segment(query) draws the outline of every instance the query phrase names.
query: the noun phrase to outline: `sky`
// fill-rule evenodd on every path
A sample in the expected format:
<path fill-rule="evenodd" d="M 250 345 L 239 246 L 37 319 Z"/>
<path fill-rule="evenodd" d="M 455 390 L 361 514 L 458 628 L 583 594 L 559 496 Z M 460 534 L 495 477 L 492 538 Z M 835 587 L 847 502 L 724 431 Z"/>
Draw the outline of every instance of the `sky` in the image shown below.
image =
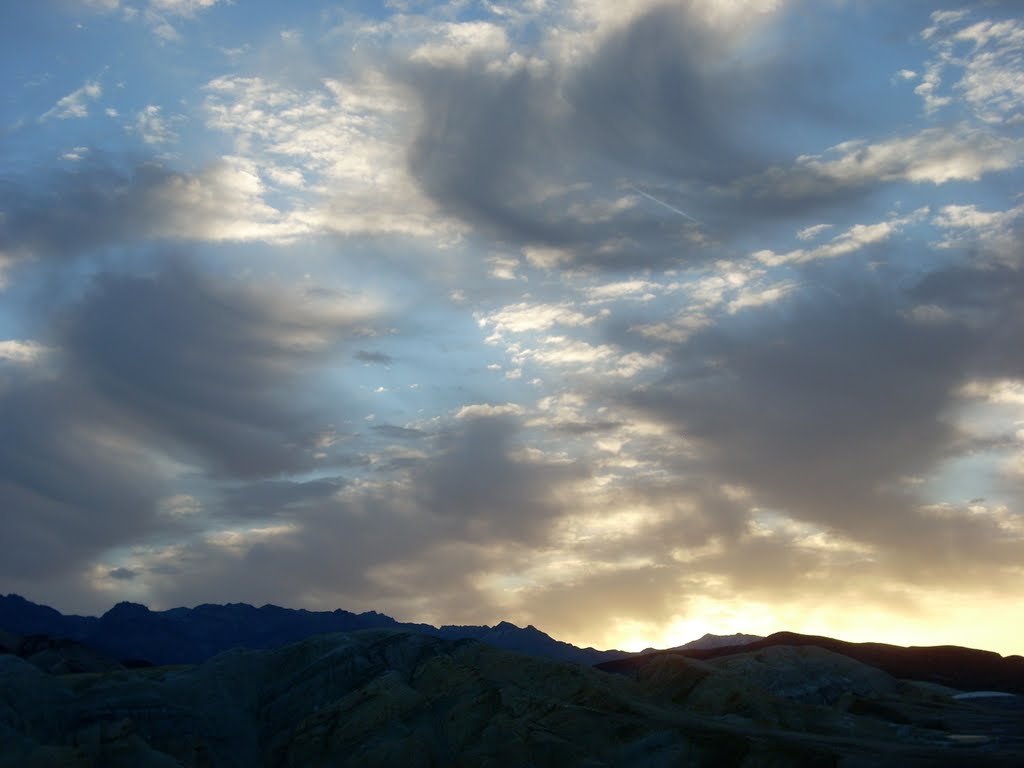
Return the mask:
<path fill-rule="evenodd" d="M 628 649 L 675 646 L 706 633 L 792 631 L 907 644 L 953 643 L 1024 654 L 1024 15 L 1018 2 L 837 0 L 507 1 L 40 0 L 0 5 L 0 588 L 67 611 L 95 615 L 126 599 L 156 608 L 238 601 L 322 610 L 376 610 L 410 622 L 534 625 L 575 645 Z"/>

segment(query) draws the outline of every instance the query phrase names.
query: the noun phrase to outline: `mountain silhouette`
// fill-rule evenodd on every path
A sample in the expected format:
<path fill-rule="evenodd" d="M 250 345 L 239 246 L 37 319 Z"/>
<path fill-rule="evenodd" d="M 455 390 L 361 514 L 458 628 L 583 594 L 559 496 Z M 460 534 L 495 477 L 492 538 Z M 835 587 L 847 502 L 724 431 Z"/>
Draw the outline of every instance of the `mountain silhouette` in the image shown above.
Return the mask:
<path fill-rule="evenodd" d="M 160 664 L 196 664 L 232 648 L 272 649 L 319 634 L 377 629 L 406 630 L 451 640 L 474 639 L 502 649 L 560 661 L 591 665 L 629 655 L 621 651 L 580 648 L 553 638 L 532 626 L 521 628 L 506 621 L 493 626 L 441 626 L 403 622 L 373 611 L 356 614 L 342 610 L 318 612 L 267 605 L 258 608 L 244 603 L 204 604 L 195 607 L 153 611 L 141 604 L 120 602 L 100 617 L 67 616 L 14 594 L 0 597 L 0 629 L 19 635 L 41 635 L 71 639 L 122 662 Z"/>
<path fill-rule="evenodd" d="M 760 640 L 738 646 L 707 648 L 678 648 L 627 657 L 597 664 L 600 669 L 630 675 L 659 657 L 675 655 L 698 660 L 712 660 L 739 654 L 755 654 L 776 647 L 815 647 L 836 653 L 883 671 L 895 678 L 923 681 L 963 690 L 988 690 L 1024 694 L 1024 657 L 1014 655 L 1006 657 L 994 652 L 954 646 L 906 647 L 874 642 L 854 643 L 826 637 L 786 632 L 778 632 Z"/>

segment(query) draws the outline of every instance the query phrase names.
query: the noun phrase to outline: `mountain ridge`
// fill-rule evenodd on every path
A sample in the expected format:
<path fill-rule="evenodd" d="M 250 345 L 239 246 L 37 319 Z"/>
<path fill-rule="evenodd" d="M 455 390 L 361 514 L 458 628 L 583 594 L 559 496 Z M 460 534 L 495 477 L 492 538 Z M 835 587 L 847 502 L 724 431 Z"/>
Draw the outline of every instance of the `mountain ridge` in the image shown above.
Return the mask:
<path fill-rule="evenodd" d="M 573 662 L 589 666 L 629 655 L 626 651 L 581 648 L 553 638 L 532 625 L 523 628 L 506 621 L 493 625 L 433 625 L 400 621 L 375 611 L 354 613 L 340 609 L 324 612 L 285 608 L 268 603 L 258 607 L 245 603 L 201 604 L 192 608 L 180 607 L 156 612 L 141 604 L 123 600 L 98 617 L 66 615 L 17 595 L 0 596 L 0 629 L 20 635 L 42 635 L 70 639 L 122 661 L 162 664 L 198 663 L 232 648 L 268 649 L 303 640 L 311 635 L 377 629 L 409 630 L 449 640 L 475 639 L 502 649 L 560 661 Z"/>
<path fill-rule="evenodd" d="M 596 664 L 599 669 L 629 675 L 655 658 L 675 656 L 704 661 L 742 654 L 757 654 L 776 647 L 815 647 L 839 654 L 883 671 L 895 678 L 916 680 L 964 690 L 992 690 L 1024 695 L 1024 657 L 1017 655 L 1003 656 L 995 652 L 952 645 L 932 646 L 903 646 L 874 642 L 850 642 L 828 637 L 787 632 L 777 632 L 763 639 L 742 645 L 711 648 L 676 648 L 635 655 Z"/>

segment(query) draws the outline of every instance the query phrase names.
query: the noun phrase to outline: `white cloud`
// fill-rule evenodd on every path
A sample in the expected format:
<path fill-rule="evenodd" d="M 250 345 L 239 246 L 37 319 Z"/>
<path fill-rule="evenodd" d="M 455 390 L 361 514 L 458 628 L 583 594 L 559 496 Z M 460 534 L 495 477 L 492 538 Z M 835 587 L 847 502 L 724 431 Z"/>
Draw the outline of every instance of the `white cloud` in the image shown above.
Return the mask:
<path fill-rule="evenodd" d="M 472 57 L 493 57 L 508 50 L 509 44 L 504 28 L 496 24 L 484 21 L 472 21 L 470 22 L 438 24 L 429 30 L 429 40 L 416 48 L 411 55 L 411 59 L 426 62 L 434 66 L 464 66 Z"/>
<path fill-rule="evenodd" d="M 955 181 L 978 181 L 984 174 L 1016 168 L 1024 162 L 1024 139 L 1013 138 L 962 123 L 952 128 L 927 128 L 914 135 L 883 140 L 873 144 L 860 140 L 847 141 L 832 147 L 823 154 L 799 156 L 791 169 L 777 167 L 738 182 L 737 188 L 750 190 L 758 197 L 775 196 L 786 198 L 809 197 L 847 187 L 856 187 L 881 182 L 931 183 L 937 185 Z"/>
<path fill-rule="evenodd" d="M 265 175 L 273 182 L 279 186 L 287 187 L 299 190 L 303 189 L 306 185 L 306 178 L 300 169 L 293 167 L 281 167 L 273 165 L 267 165 L 264 169 Z"/>
<path fill-rule="evenodd" d="M 1024 216 L 1024 204 L 1004 211 L 981 211 L 974 205 L 946 205 L 933 220 L 933 224 L 944 231 L 944 237 L 937 245 L 942 248 L 974 245 L 979 243 L 984 246 L 986 255 L 1011 266 L 1020 265 L 1022 257 L 1016 226 L 1017 220 Z"/>
<path fill-rule="evenodd" d="M 669 343 L 682 343 L 686 341 L 698 331 L 713 324 L 712 320 L 706 313 L 699 312 L 682 313 L 670 321 L 645 324 L 641 324 L 630 327 L 629 331 L 638 333 L 645 337 Z"/>
<path fill-rule="evenodd" d="M 410 177 L 404 160 L 411 116 L 407 101 L 396 87 L 379 74 L 368 73 L 361 78 L 322 81 L 320 89 L 299 90 L 254 77 L 220 77 L 206 84 L 207 126 L 233 136 L 237 155 L 252 163 L 260 175 L 302 194 L 291 197 L 295 214 L 320 231 L 345 234 L 389 233 L 431 238 L 444 244 L 458 240 L 463 227 L 440 213 Z"/>
<path fill-rule="evenodd" d="M 75 162 L 82 160 L 89 152 L 89 148 L 84 146 L 76 146 L 62 154 L 60 158 Z"/>
<path fill-rule="evenodd" d="M 928 41 L 935 56 L 927 65 L 925 78 L 915 90 L 924 99 L 926 111 L 932 112 L 959 99 L 984 123 L 1010 122 L 1024 106 L 1024 22 L 1018 19 L 993 20 L 983 19 L 968 24 L 970 15 L 965 11 L 932 17 L 933 24 L 921 34 Z M 943 73 L 959 69 L 959 79 L 955 80 L 943 95 L 939 95 Z"/>
<path fill-rule="evenodd" d="M 496 255 L 487 258 L 486 260 L 490 267 L 489 273 L 491 277 L 502 280 L 526 280 L 525 276 L 519 274 L 518 270 L 521 266 L 520 262 L 517 258 L 509 256 Z"/>
<path fill-rule="evenodd" d="M 287 241 L 313 230 L 316 224 L 297 212 L 288 213 L 277 210 L 263 199 L 266 189 L 254 164 L 244 158 L 227 156 L 195 176 L 174 175 L 152 192 L 152 203 L 163 211 L 151 235 L 158 237 L 215 241 L 246 241 L 250 240 Z"/>
<path fill-rule="evenodd" d="M 961 396 L 974 399 L 980 399 L 997 404 L 1024 405 L 1024 380 L 1018 379 L 1001 378 L 997 379 L 973 379 L 961 387 L 960 392 Z"/>
<path fill-rule="evenodd" d="M 781 282 L 768 287 L 742 290 L 727 304 L 727 310 L 731 315 L 743 309 L 758 307 L 774 303 L 785 297 L 797 287 L 795 282 Z"/>
<path fill-rule="evenodd" d="M 149 0 L 149 7 L 151 10 L 178 16 L 193 17 L 200 11 L 213 6 L 219 1 L 217 0 Z"/>
<path fill-rule="evenodd" d="M 21 366 L 34 366 L 45 360 L 53 351 L 51 348 L 32 340 L 23 340 L 9 339 L 0 341 L 0 361 L 2 361 Z"/>
<path fill-rule="evenodd" d="M 563 336 L 548 336 L 542 340 L 540 347 L 522 351 L 517 356 L 516 363 L 528 359 L 543 365 L 564 366 L 581 366 L 589 370 L 595 363 L 609 360 L 616 357 L 618 350 L 610 344 L 592 345 L 584 341 Z"/>
<path fill-rule="evenodd" d="M 168 124 L 168 120 L 161 113 L 161 107 L 154 105 L 149 105 L 136 114 L 133 130 L 148 144 L 163 144 L 176 141 L 178 137 Z"/>
<path fill-rule="evenodd" d="M 102 87 L 98 81 L 88 81 L 79 88 L 62 98 L 49 110 L 41 116 L 39 120 L 45 120 L 53 118 L 60 119 L 83 118 L 88 116 L 88 102 L 97 100 L 102 94 Z"/>
<path fill-rule="evenodd" d="M 483 418 L 516 415 L 521 415 L 525 412 L 521 405 L 511 403 L 499 404 L 501 405 L 483 404 L 474 404 L 461 407 L 455 414 L 455 418 L 459 419 L 476 418 Z"/>
<path fill-rule="evenodd" d="M 527 246 L 522 249 L 523 255 L 531 266 L 542 269 L 553 270 L 572 263 L 573 255 L 569 250 L 560 248 L 536 246 Z"/>
<path fill-rule="evenodd" d="M 818 225 L 809 226 L 802 229 L 797 232 L 798 239 L 805 241 L 814 239 L 832 227 L 832 224 L 816 224 Z"/>
<path fill-rule="evenodd" d="M 584 294 L 588 297 L 590 303 L 598 303 L 628 299 L 648 300 L 654 298 L 654 293 L 661 289 L 660 284 L 647 280 L 634 279 L 632 280 L 618 281 L 590 287 L 583 289 Z"/>
<path fill-rule="evenodd" d="M 526 302 L 507 306 L 495 312 L 478 318 L 478 324 L 482 327 L 492 326 L 495 334 L 499 336 L 503 333 L 523 333 L 546 330 L 555 325 L 571 326 L 575 327 L 588 325 L 594 321 L 594 317 L 585 315 L 568 305 L 562 304 L 533 304 Z"/>
<path fill-rule="evenodd" d="M 666 357 L 659 353 L 650 353 L 646 354 L 634 352 L 623 354 L 617 358 L 612 371 L 613 375 L 625 378 L 631 378 L 646 370 L 657 368 L 663 365 Z"/>
<path fill-rule="evenodd" d="M 296 535 L 301 531 L 301 527 L 293 523 L 285 523 L 276 525 L 262 526 L 243 529 L 226 529 L 206 533 L 203 537 L 206 543 L 216 548 L 241 555 L 245 554 L 250 548 L 257 544 L 267 544 L 276 540 Z"/>
<path fill-rule="evenodd" d="M 905 225 L 921 218 L 928 211 L 924 209 L 912 215 L 868 225 L 860 224 L 855 225 L 826 243 L 811 249 L 798 249 L 782 254 L 769 250 L 762 250 L 753 254 L 754 258 L 768 266 L 796 263 L 803 263 L 820 259 L 834 258 L 854 252 L 870 245 L 886 241 L 902 230 Z"/>
<path fill-rule="evenodd" d="M 538 365 L 569 369 L 578 374 L 601 372 L 607 375 L 631 378 L 643 371 L 661 366 L 664 362 L 664 356 L 658 352 L 646 354 L 633 352 L 625 352 L 617 346 L 609 344 L 591 344 L 585 341 L 562 335 L 553 335 L 542 338 L 537 346 L 515 350 L 512 361 L 517 365 L 523 365 L 528 362 Z"/>

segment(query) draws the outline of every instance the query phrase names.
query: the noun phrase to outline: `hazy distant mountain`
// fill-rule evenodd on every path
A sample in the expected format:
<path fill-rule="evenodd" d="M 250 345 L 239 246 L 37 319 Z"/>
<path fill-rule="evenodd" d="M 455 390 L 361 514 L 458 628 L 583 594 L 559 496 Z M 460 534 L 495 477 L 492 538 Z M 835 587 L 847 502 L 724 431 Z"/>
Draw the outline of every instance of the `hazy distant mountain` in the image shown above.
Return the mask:
<path fill-rule="evenodd" d="M 737 767 L 792 766 L 937 766 L 970 764 L 973 768 L 1024 765 L 1024 726 L 1017 696 L 1005 701 L 957 701 L 949 688 L 899 681 L 877 669 L 818 647 L 781 646 L 702 661 L 676 653 L 639 656 L 624 675 L 503 651 L 473 640 L 450 641 L 417 633 L 377 630 L 317 636 L 273 651 L 234 650 L 199 665 L 65 675 L 48 674 L 14 654 L 0 654 L 0 766 L 180 766 L 222 768 L 261 766 L 464 766 L 648 766 Z"/>
<path fill-rule="evenodd" d="M 1024 694 L 1024 658 L 1017 656 L 1003 657 L 995 652 L 952 646 L 918 647 L 904 647 L 880 643 L 852 643 L 825 637 L 780 632 L 739 647 L 697 648 L 680 648 L 643 654 L 599 664 L 599 668 L 615 672 L 629 674 L 656 658 L 674 656 L 707 661 L 745 654 L 765 653 L 776 647 L 815 647 L 829 651 L 881 670 L 896 678 L 918 680 L 965 690 L 992 690 Z"/>
<path fill-rule="evenodd" d="M 580 648 L 554 639 L 532 626 L 521 628 L 507 622 L 492 626 L 444 626 L 439 628 L 424 624 L 401 623 L 388 616 L 374 612 L 356 614 L 339 609 L 331 612 L 314 612 L 267 605 L 258 608 L 242 603 L 222 605 L 206 604 L 191 608 L 177 608 L 165 611 L 151 611 L 146 606 L 127 602 L 119 603 L 101 617 L 64 616 L 52 608 L 35 604 L 17 595 L 0 596 L 0 629 L 20 635 L 42 634 L 72 639 L 121 661 L 145 661 L 155 664 L 198 663 L 231 648 L 274 648 L 318 634 L 373 629 L 405 629 L 448 639 L 473 638 L 501 648 L 541 657 L 590 665 L 627 656 L 625 652 Z"/>
<path fill-rule="evenodd" d="M 743 634 L 738 633 L 730 635 L 716 635 L 708 633 L 700 638 L 689 642 L 679 647 L 686 649 L 707 649 L 742 646 L 763 639 L 764 636 Z"/>

